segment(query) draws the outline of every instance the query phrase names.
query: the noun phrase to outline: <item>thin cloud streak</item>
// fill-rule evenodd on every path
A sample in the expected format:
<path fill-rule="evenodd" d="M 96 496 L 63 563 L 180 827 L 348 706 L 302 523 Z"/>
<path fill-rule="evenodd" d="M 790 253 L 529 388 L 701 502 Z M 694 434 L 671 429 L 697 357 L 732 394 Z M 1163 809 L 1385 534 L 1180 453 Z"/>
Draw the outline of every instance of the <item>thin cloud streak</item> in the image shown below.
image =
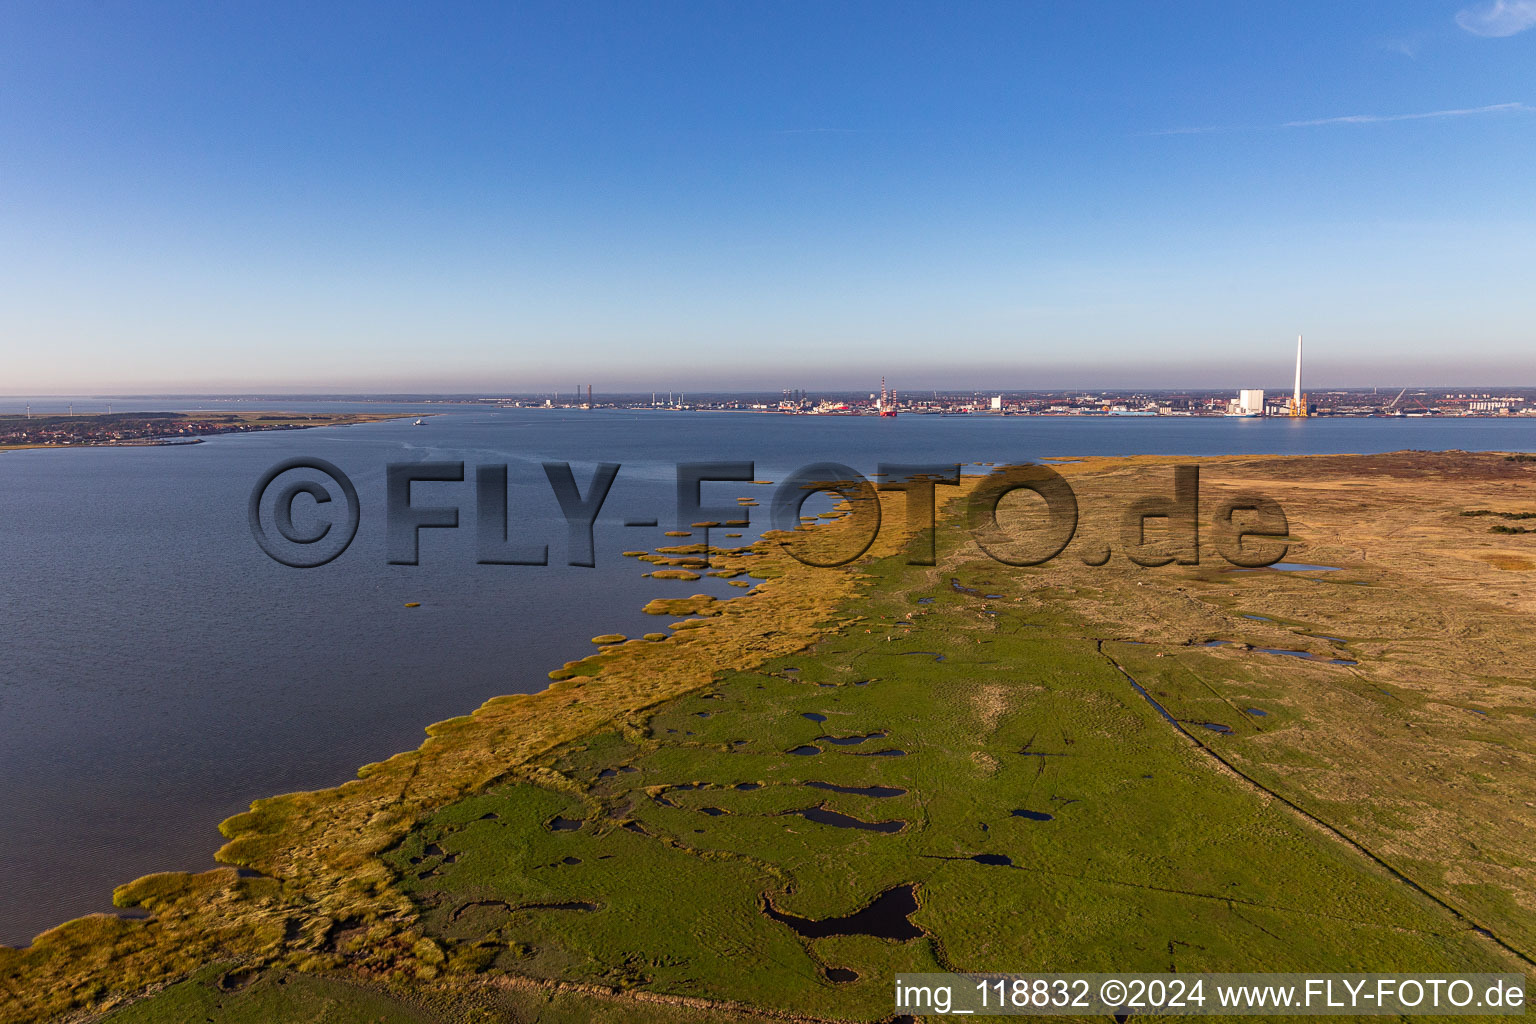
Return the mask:
<path fill-rule="evenodd" d="M 1536 25 L 1536 0 L 1493 0 L 1493 2 L 1476 7 L 1463 9 L 1456 14 L 1455 20 L 1462 29 L 1479 36 L 1497 38 L 1512 36 Z"/>
<path fill-rule="evenodd" d="M 1401 38 L 1395 38 L 1382 41 L 1380 45 L 1386 51 L 1398 54 L 1411 59 L 1416 59 L 1422 45 L 1419 39 Z"/>
<path fill-rule="evenodd" d="M 1366 114 L 1287 122 L 1282 127 L 1290 128 L 1324 126 L 1338 124 L 1366 124 L 1463 117 L 1506 112 L 1531 112 L 1536 109 L 1518 101 L 1475 108 L 1465 108 L 1416 113 L 1391 115 L 1374 115 Z"/>
<path fill-rule="evenodd" d="M 1447 119 L 1505 113 L 1536 113 L 1536 108 L 1521 102 L 1510 102 L 1474 108 L 1461 108 L 1403 114 L 1380 115 L 1376 114 L 1357 114 L 1315 119 L 1298 120 L 1263 126 L 1215 126 L 1178 128 L 1145 133 L 1154 136 L 1190 135 L 1261 131 L 1357 124 L 1373 124 L 1424 120 Z"/>

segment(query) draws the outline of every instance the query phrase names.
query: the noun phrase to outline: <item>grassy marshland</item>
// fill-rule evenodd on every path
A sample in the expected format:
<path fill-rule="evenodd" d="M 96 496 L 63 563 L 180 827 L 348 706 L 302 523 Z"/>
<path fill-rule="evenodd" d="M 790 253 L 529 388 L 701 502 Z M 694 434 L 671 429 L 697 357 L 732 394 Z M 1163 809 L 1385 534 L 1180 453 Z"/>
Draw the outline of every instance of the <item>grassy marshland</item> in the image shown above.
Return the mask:
<path fill-rule="evenodd" d="M 1534 503 L 1536 468 L 1499 457 L 1458 454 L 1203 460 L 1202 503 L 1250 490 L 1279 499 L 1290 518 L 1291 559 L 1341 567 L 1328 573 L 1234 572 L 1223 562 L 1145 570 L 1119 557 L 1092 569 L 1078 553 L 1119 537 L 1118 512 L 1132 497 L 1169 491 L 1169 459 L 1089 460 L 1063 467 L 1084 514 L 1074 545 L 1048 566 L 1015 569 L 986 559 L 949 519 L 939 528 L 936 567 L 907 565 L 899 495 L 883 495 L 886 529 L 865 562 L 854 568 L 812 570 L 785 556 L 777 534 L 754 546 L 751 592 L 731 600 L 659 598 L 645 610 L 681 617 L 668 637 L 613 644 L 563 668 L 544 694 L 493 699 L 474 714 L 434 725 L 423 747 L 367 767 L 341 788 L 269 799 L 224 824 L 223 862 L 256 870 L 148 876 L 119 890 L 118 903 L 149 910 L 149 921 L 83 918 L 0 955 L 5 1021 L 49 1019 L 76 1007 L 102 1011 L 166 982 L 174 985 L 128 1008 L 118 1021 L 319 1019 L 347 991 L 373 1020 L 743 1020 L 754 1006 L 819 1018 L 874 1020 L 889 1014 L 888 978 L 895 969 L 1350 970 L 1526 970 L 1536 949 L 1536 766 L 1532 562 L 1525 547 L 1489 534 L 1461 508 Z M 893 886 L 916 886 L 915 938 L 803 937 L 764 911 L 816 920 L 848 915 Z M 794 533 L 795 543 L 835 545 L 846 519 Z"/>

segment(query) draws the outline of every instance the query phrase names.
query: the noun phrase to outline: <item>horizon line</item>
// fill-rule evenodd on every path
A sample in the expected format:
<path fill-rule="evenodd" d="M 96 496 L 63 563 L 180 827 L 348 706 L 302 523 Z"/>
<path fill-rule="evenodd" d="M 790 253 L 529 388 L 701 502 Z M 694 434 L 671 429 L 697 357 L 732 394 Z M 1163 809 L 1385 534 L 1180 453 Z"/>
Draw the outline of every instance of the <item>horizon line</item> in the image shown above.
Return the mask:
<path fill-rule="evenodd" d="M 555 390 L 494 391 L 314 390 L 278 390 L 222 391 L 218 390 L 105 392 L 0 392 L 0 401 L 75 399 L 105 400 L 184 399 L 230 399 L 241 400 L 274 398 L 345 399 L 483 399 L 542 398 L 569 395 L 575 400 L 585 398 L 586 392 Z M 1095 393 L 1184 393 L 1242 391 L 1244 386 L 1140 386 L 1135 385 L 1089 386 L 996 387 L 982 388 L 921 386 L 906 389 L 892 388 L 897 395 L 922 393 L 994 395 L 999 394 Z M 635 397 L 655 394 L 727 396 L 779 395 L 786 391 L 801 391 L 809 397 L 814 393 L 845 394 L 876 390 L 865 386 L 794 388 L 680 388 L 665 392 L 655 388 L 600 390 L 594 384 L 592 398 Z M 1303 387 L 1311 393 L 1416 390 L 1536 391 L 1536 384 L 1404 384 L 1398 382 L 1378 385 L 1352 385 L 1322 384 Z M 1288 384 L 1253 389 L 1289 393 L 1293 388 Z"/>

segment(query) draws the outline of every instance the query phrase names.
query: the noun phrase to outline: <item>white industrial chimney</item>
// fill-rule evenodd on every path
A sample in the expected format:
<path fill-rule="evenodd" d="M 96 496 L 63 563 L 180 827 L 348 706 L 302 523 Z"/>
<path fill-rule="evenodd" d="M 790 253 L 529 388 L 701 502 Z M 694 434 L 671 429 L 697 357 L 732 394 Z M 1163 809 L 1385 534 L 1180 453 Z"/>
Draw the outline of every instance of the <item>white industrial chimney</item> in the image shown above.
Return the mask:
<path fill-rule="evenodd" d="M 1302 375 L 1303 337 L 1299 333 L 1297 345 L 1293 405 L 1294 414 L 1299 415 L 1303 414 Z"/>

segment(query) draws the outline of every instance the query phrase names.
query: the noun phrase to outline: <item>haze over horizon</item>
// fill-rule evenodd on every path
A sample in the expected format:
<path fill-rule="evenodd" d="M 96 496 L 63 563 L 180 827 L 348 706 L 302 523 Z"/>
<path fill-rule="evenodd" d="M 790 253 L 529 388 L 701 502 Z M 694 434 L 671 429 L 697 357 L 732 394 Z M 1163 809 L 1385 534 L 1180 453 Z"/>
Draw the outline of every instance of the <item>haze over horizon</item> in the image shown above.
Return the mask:
<path fill-rule="evenodd" d="M 1528 169 L 1536 123 L 1536 3 L 1520 0 L 1250 6 L 1013 4 L 468 4 L 445 12 L 389 3 L 315 8 L 284 2 L 233 12 L 165 2 L 125 8 L 71 1 L 0 11 L 0 325 L 3 395 L 232 393 L 531 393 L 592 383 L 597 391 L 874 390 L 883 373 L 897 389 L 1288 387 L 1295 333 L 1308 334 L 1308 386 L 1536 386 L 1536 185 Z"/>
<path fill-rule="evenodd" d="M 269 398 L 324 399 L 423 398 L 432 400 L 556 396 L 565 401 L 579 396 L 574 382 L 563 387 L 539 388 L 382 388 L 328 387 L 321 385 L 237 389 L 89 390 L 46 392 L 0 392 L 0 397 L 8 401 L 99 400 L 211 399 L 257 401 Z M 1230 385 L 1045 383 L 1034 385 L 979 384 L 973 381 L 943 385 L 917 381 L 904 388 L 892 386 L 891 393 L 901 398 L 923 399 L 931 393 L 988 395 L 1041 392 L 1207 393 L 1234 390 Z M 662 387 L 600 387 L 594 381 L 592 395 L 599 404 L 618 398 L 637 399 L 654 393 L 661 400 L 672 394 L 682 401 L 709 396 L 776 396 L 790 387 L 750 386 L 709 387 L 674 383 Z M 1390 396 L 1402 389 L 1413 391 L 1443 389 L 1482 392 L 1526 391 L 1536 389 L 1536 385 L 1482 381 L 1448 382 L 1432 381 L 1385 381 L 1379 384 L 1343 384 L 1326 381 L 1305 381 L 1303 389 L 1311 393 L 1378 390 Z M 867 381 L 851 380 L 840 383 L 796 384 L 792 387 L 812 397 L 878 393 L 879 378 L 872 388 Z M 1290 394 L 1292 384 L 1276 377 L 1243 381 L 1276 397 Z M 579 395 L 587 394 L 583 383 Z"/>

